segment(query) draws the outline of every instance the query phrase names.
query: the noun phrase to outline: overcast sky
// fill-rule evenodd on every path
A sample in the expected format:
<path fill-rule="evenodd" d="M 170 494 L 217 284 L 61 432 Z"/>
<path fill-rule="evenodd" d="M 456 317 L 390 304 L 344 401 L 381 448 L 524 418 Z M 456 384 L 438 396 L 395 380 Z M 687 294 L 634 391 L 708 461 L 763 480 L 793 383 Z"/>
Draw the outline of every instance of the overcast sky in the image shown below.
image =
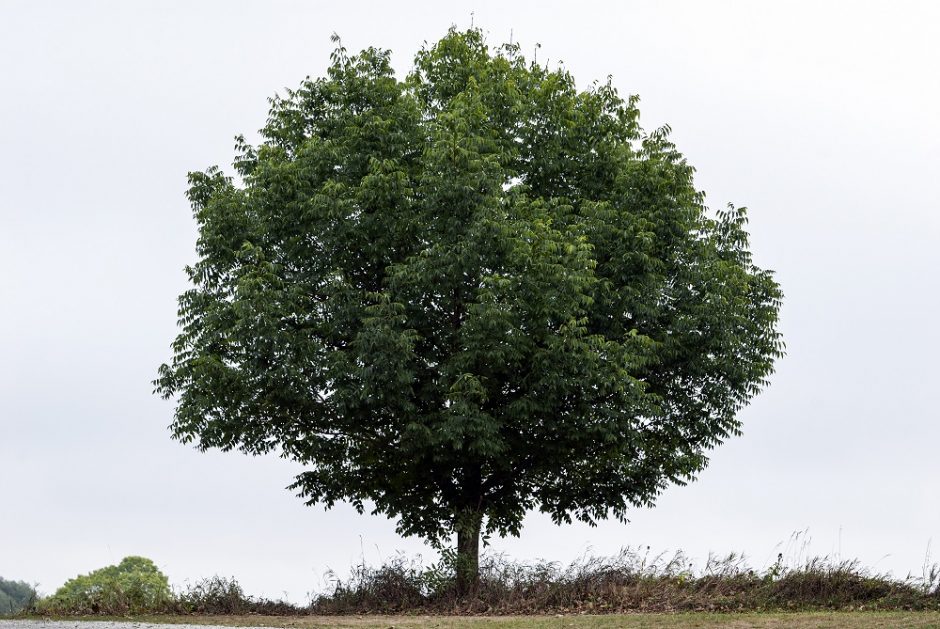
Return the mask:
<path fill-rule="evenodd" d="M 0 576 L 35 582 L 48 594 L 68 578 L 137 553 L 153 558 L 175 584 L 217 573 L 237 577 L 249 592 L 304 601 L 307 592 L 323 588 L 326 568 L 344 572 L 363 556 L 372 563 L 399 551 L 433 556 L 417 539 L 398 539 L 391 521 L 338 506 L 330 512 L 306 507 L 285 488 L 298 466 L 276 459 L 198 452 L 169 439 L 172 404 L 153 395 L 151 382 L 176 332 L 176 296 L 187 287 L 182 267 L 194 260 L 195 227 L 184 194 L 186 171 L 231 163 L 235 134 L 257 137 L 270 96 L 326 69 L 334 30 L 350 51 L 371 45 L 389 48 L 402 75 L 420 46 L 473 19 L 495 45 L 513 37 L 530 56 L 537 42 L 539 60 L 562 61 L 583 86 L 610 75 L 622 93 L 638 93 L 645 128 L 670 123 L 676 143 L 698 170 L 697 182 L 714 208 L 730 202 L 749 207 L 756 261 L 775 270 L 786 295 L 781 326 L 789 350 L 767 390 L 743 413 L 744 434 L 714 451 L 711 465 L 694 485 L 667 490 L 656 509 L 635 511 L 630 524 L 555 527 L 544 515 L 529 516 L 520 539 L 495 540 L 492 548 L 520 559 L 572 560 L 586 551 L 609 555 L 626 545 L 650 545 L 655 552 L 683 548 L 694 557 L 742 550 L 758 568 L 771 563 L 793 532 L 808 530 L 814 552 L 856 557 L 877 570 L 920 573 L 930 539 L 940 543 L 938 380 L 937 271 L 940 266 L 940 4 L 929 2 L 375 2 L 51 2 L 0 0 L 0 534 Z"/>

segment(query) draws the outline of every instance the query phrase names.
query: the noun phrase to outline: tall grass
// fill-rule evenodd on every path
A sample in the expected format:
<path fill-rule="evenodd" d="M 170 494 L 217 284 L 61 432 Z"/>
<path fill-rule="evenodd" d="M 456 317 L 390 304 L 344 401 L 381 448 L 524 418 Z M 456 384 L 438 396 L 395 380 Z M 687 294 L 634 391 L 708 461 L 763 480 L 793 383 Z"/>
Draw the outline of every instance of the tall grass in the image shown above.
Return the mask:
<path fill-rule="evenodd" d="M 516 614 L 708 611 L 915 610 L 940 609 L 937 565 L 926 562 L 921 576 L 901 579 L 870 571 L 851 559 L 805 556 L 805 545 L 757 571 L 740 555 L 712 556 L 698 568 L 682 553 L 653 555 L 648 548 L 625 548 L 613 557 L 585 556 L 566 566 L 553 562 L 520 563 L 499 555 L 483 556 L 479 584 L 469 596 L 457 597 L 453 554 L 445 552 L 440 562 L 427 566 L 419 560 L 398 555 L 379 566 L 357 565 L 345 579 L 329 573 L 330 587 L 303 606 L 246 595 L 235 579 L 212 577 L 186 587 L 145 611 L 120 598 L 120 592 L 111 592 L 106 605 L 66 607 L 54 597 L 36 602 L 30 613 L 69 615 L 144 613 L 241 615 L 246 614 L 292 615 L 297 614 L 431 613 L 438 614 Z"/>
<path fill-rule="evenodd" d="M 179 614 L 222 615 L 262 614 L 267 615 L 291 615 L 303 613 L 303 609 L 284 601 L 276 601 L 246 595 L 236 580 L 217 576 L 200 580 L 176 593 L 173 602 L 161 611 Z"/>
<path fill-rule="evenodd" d="M 760 572 L 749 567 L 742 555 L 712 556 L 698 571 L 683 553 L 651 556 L 648 549 L 625 548 L 613 558 L 586 556 L 565 567 L 550 562 L 518 563 L 497 555 L 483 558 L 479 585 L 469 597 L 456 597 L 452 570 L 440 565 L 424 568 L 400 557 L 377 568 L 359 565 L 348 579 L 336 581 L 332 591 L 314 599 L 309 610 L 324 614 L 425 612 L 448 613 L 530 614 L 539 613 L 607 613 L 632 611 L 661 612 L 688 611 L 832 610 L 855 609 L 901 610 L 940 609 L 935 569 L 928 578 L 896 579 L 864 569 L 858 562 L 819 557 L 806 559 L 797 565 L 786 565 L 781 554 L 776 563 Z"/>

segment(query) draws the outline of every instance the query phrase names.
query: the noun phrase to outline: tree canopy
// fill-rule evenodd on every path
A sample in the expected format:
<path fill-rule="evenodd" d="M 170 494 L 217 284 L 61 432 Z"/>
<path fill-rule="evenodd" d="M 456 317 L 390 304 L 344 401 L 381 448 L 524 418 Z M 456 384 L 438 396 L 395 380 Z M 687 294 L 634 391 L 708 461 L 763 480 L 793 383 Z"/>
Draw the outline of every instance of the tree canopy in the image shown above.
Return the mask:
<path fill-rule="evenodd" d="M 580 90 L 569 72 L 526 61 L 516 45 L 489 46 L 479 30 L 452 31 L 420 51 L 408 76 L 397 79 L 387 51 L 371 48 L 350 56 L 339 43 L 326 74 L 276 98 L 256 146 L 239 137 L 233 177 L 216 168 L 190 174 L 188 195 L 199 228 L 198 261 L 186 270 L 193 286 L 179 300 L 180 333 L 156 382 L 157 391 L 177 403 L 171 432 L 184 443 L 256 454 L 275 452 L 306 466 L 291 486 L 311 504 L 344 502 L 397 519 L 399 532 L 441 542 L 458 532 L 458 552 L 474 561 L 479 533 L 518 534 L 526 511 L 540 509 L 559 523 L 626 517 L 630 508 L 651 505 L 667 485 L 686 483 L 705 467 L 709 450 L 740 430 L 737 414 L 764 385 L 783 346 L 776 326 L 782 294 L 771 273 L 753 264 L 742 207 L 711 213 L 693 182 L 693 169 L 669 138 L 669 128 L 643 131 L 635 97 L 622 98 L 609 80 Z"/>

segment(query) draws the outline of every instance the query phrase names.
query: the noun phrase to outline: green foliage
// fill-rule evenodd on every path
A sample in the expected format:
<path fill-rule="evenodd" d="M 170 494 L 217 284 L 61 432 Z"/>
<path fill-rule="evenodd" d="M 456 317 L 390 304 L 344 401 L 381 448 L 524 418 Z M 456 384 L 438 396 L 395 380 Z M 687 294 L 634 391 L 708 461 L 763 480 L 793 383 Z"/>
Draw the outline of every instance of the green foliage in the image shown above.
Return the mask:
<path fill-rule="evenodd" d="M 38 607 L 40 612 L 55 614 L 111 614 L 144 613 L 162 609 L 172 598 L 167 577 L 160 572 L 151 560 L 141 557 L 125 557 L 119 564 L 105 567 L 84 575 L 80 575 L 68 581 L 51 596 L 40 601 Z"/>
<path fill-rule="evenodd" d="M 37 594 L 34 588 L 25 582 L 17 581 L 12 581 L 0 578 L 0 615 L 15 613 L 31 605 L 37 599 Z"/>
<path fill-rule="evenodd" d="M 570 73 L 527 62 L 513 44 L 490 49 L 479 30 L 453 31 L 417 55 L 412 72 L 402 81 L 393 74 L 389 52 L 371 48 L 351 57 L 339 46 L 326 75 L 274 99 L 258 147 L 239 139 L 234 179 L 215 168 L 190 175 L 189 196 L 199 228 L 198 261 L 186 270 L 193 285 L 179 300 L 180 333 L 155 383 L 158 393 L 178 401 L 171 431 L 176 438 L 199 447 L 278 454 L 307 466 L 292 486 L 311 504 L 344 502 L 398 519 L 399 532 L 441 542 L 455 532 L 518 534 L 524 514 L 535 507 L 559 522 L 625 517 L 631 507 L 652 505 L 665 486 L 689 482 L 706 466 L 707 451 L 739 431 L 738 411 L 761 389 L 783 347 L 776 328 L 781 293 L 771 274 L 752 263 L 743 208 L 710 214 L 693 182 L 693 170 L 668 137 L 668 128 L 643 131 L 635 98 L 623 99 L 609 81 L 579 91 Z"/>

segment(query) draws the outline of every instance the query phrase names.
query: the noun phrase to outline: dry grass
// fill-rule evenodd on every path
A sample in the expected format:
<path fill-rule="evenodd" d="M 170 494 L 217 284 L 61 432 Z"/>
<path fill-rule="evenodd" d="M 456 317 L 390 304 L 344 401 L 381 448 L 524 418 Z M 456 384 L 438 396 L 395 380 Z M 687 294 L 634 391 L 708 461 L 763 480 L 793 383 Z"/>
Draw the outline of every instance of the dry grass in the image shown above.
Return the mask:
<path fill-rule="evenodd" d="M 439 616 L 159 616 L 133 619 L 139 621 L 256 627 L 275 627 L 287 629 L 585 629 L 709 629 L 715 628 L 740 629 L 913 629 L 940 628 L 940 612 L 815 612 L 811 613 L 751 613 L 729 614 L 701 613 L 597 615 L 469 617 Z"/>
<path fill-rule="evenodd" d="M 755 571 L 738 555 L 710 559 L 703 567 L 696 570 L 683 554 L 651 556 L 647 550 L 625 549 L 613 558 L 585 557 L 566 567 L 553 563 L 522 564 L 497 556 L 484 559 L 479 584 L 468 596 L 456 596 L 454 571 L 446 556 L 437 565 L 425 566 L 419 561 L 398 557 L 379 567 L 357 566 L 348 578 L 333 578 L 331 587 L 304 606 L 248 596 L 234 579 L 207 578 L 146 609 L 131 608 L 120 600 L 91 608 L 99 616 L 141 613 L 190 618 L 218 617 L 247 619 L 285 617 L 281 624 L 297 621 L 297 626 L 344 626 L 361 618 L 396 618 L 397 626 L 480 627 L 649 626 L 776 626 L 800 617 L 810 623 L 795 626 L 832 626 L 826 618 L 849 619 L 848 615 L 826 616 L 826 612 L 865 612 L 858 626 L 939 626 L 937 616 L 918 614 L 904 616 L 904 625 L 890 624 L 892 617 L 871 612 L 940 612 L 939 570 L 925 566 L 924 576 L 899 579 L 867 570 L 856 562 L 813 558 L 787 563 L 782 554 L 771 567 Z M 88 606 L 55 606 L 42 599 L 26 614 L 82 617 L 90 612 Z M 655 613 L 642 625 L 628 624 L 648 613 Z M 435 624 L 414 624 L 424 614 Z M 512 617 L 533 616 L 529 625 Z M 925 619 L 932 624 L 910 625 L 916 619 Z M 505 618 L 482 621 L 472 619 L 481 616 Z M 726 624 L 706 624 L 714 617 Z M 780 615 L 816 611 L 804 616 Z M 308 624 L 329 617 L 325 624 Z M 673 624 L 678 617 L 684 624 Z"/>
<path fill-rule="evenodd" d="M 333 590 L 314 599 L 307 613 L 331 615 L 382 614 L 514 615 L 674 612 L 851 611 L 855 610 L 908 611 L 940 610 L 940 594 L 933 571 L 926 578 L 901 580 L 868 571 L 855 562 L 813 558 L 788 566 L 782 559 L 766 570 L 754 571 L 737 555 L 711 559 L 697 572 L 681 553 L 668 557 L 628 548 L 613 558 L 586 557 L 566 567 L 551 563 L 521 564 L 490 556 L 481 566 L 481 581 L 470 597 L 458 598 L 453 591 L 453 573 L 444 566 L 422 567 L 420 563 L 398 558 L 378 568 L 359 566 L 348 580 L 335 580 Z"/>

